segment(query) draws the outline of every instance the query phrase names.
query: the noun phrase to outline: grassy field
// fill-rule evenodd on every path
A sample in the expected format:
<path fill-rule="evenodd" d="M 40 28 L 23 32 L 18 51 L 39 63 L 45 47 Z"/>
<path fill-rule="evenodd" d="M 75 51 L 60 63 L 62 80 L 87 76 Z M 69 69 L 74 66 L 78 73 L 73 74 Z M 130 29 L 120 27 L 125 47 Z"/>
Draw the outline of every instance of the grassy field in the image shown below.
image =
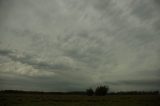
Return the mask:
<path fill-rule="evenodd" d="M 0 94 L 0 106 L 160 106 L 160 95 L 110 95 L 102 97 L 95 96 L 71 95 L 60 95 L 42 94 Z"/>

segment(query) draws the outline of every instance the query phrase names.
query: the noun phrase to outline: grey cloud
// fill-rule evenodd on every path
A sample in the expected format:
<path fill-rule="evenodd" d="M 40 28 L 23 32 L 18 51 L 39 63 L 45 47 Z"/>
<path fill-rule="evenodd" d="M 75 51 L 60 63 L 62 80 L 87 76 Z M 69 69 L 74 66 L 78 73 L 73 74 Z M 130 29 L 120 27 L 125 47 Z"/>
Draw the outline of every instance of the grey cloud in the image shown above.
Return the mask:
<path fill-rule="evenodd" d="M 62 64 L 50 64 L 46 62 L 37 62 L 35 59 L 34 61 L 35 57 L 36 56 L 26 55 L 25 55 L 21 57 L 16 56 L 16 53 L 12 52 L 14 51 L 6 50 L 0 50 L 0 55 L 6 56 L 10 58 L 11 60 L 19 62 L 25 64 L 30 65 L 37 69 L 41 69 L 54 70 L 54 69 L 59 70 L 68 70 L 73 68 L 66 66 Z"/>
<path fill-rule="evenodd" d="M 50 81 L 54 79 L 50 79 L 49 81 L 43 81 L 46 79 L 40 80 L 42 79 L 32 79 L 35 80 L 39 80 L 37 81 L 30 81 L 22 79 L 16 79 L 14 80 L 7 80 L 9 81 L 5 80 L 3 83 L 1 89 L 7 89 L 5 88 L 12 89 L 17 89 L 17 86 L 19 89 L 26 90 L 32 90 L 47 91 L 67 91 L 80 90 L 84 90 L 85 88 L 83 84 L 83 86 L 80 84 L 66 81 L 62 81 L 64 80 L 60 81 L 59 80 L 57 81 L 52 82 L 54 81 Z M 18 86 L 19 84 L 21 86 Z M 31 85 L 32 87 L 32 88 L 30 87 Z M 8 86 L 9 85 L 11 86 Z"/>
<path fill-rule="evenodd" d="M 122 84 L 131 85 L 144 86 L 148 86 L 146 85 L 151 86 L 156 86 L 160 87 L 160 80 L 143 80 L 145 81 L 141 80 L 137 80 L 133 81 L 121 81 Z"/>
<path fill-rule="evenodd" d="M 0 13 L 2 17 L 0 19 L 1 23 L 0 28 L 1 33 L 0 38 L 0 62 L 4 69 L 10 68 L 11 63 L 3 65 L 3 63 L 12 61 L 14 63 L 12 64 L 21 63 L 17 66 L 21 66 L 21 70 L 26 70 L 26 67 L 30 66 L 37 70 L 36 72 L 40 73 L 43 69 L 43 72 L 55 72 L 54 76 L 48 77 L 44 76 L 43 80 L 40 78 L 35 79 L 30 77 L 28 82 L 36 84 L 34 80 L 38 82 L 39 90 L 44 84 L 47 89 L 65 89 L 62 85 L 66 86 L 66 89 L 74 89 L 83 88 L 108 81 L 109 84 L 118 89 L 118 88 L 123 89 L 132 87 L 135 88 L 142 85 L 144 89 L 148 87 L 155 89 L 155 88 L 159 89 L 159 78 L 158 78 L 160 66 L 160 51 L 159 44 L 160 46 L 159 16 L 159 5 L 158 0 L 153 1 L 149 0 L 142 1 L 136 0 L 80 0 L 48 0 L 44 1 L 40 0 L 27 0 L 29 1 L 20 0 L 10 1 L 2 0 Z M 14 82 L 19 81 L 14 85 L 20 88 L 23 81 L 17 78 Z M 6 80 L 6 88 L 10 86 L 7 83 L 11 78 L 9 76 L 3 77 L 3 81 Z M 136 75 L 137 80 L 134 79 Z M 53 87 L 51 83 L 55 85 Z M 7 74 L 12 74 L 8 72 Z"/>
<path fill-rule="evenodd" d="M 155 86 L 159 87 L 160 85 L 160 80 L 120 80 L 122 81 L 112 82 L 105 82 L 106 84 L 119 86 L 122 85 L 126 85 L 139 86 Z"/>

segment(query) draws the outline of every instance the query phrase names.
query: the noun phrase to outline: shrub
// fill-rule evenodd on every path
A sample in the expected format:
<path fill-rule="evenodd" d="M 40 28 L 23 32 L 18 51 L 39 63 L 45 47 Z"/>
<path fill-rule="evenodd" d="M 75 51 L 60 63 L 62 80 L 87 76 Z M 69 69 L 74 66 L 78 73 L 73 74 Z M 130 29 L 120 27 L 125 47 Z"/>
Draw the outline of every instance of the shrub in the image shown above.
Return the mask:
<path fill-rule="evenodd" d="M 100 96 L 105 96 L 108 92 L 109 88 L 105 86 L 98 86 L 95 91 L 95 95 Z"/>
<path fill-rule="evenodd" d="M 91 96 L 95 93 L 94 92 L 92 88 L 90 88 L 86 90 L 86 94 L 89 96 Z"/>

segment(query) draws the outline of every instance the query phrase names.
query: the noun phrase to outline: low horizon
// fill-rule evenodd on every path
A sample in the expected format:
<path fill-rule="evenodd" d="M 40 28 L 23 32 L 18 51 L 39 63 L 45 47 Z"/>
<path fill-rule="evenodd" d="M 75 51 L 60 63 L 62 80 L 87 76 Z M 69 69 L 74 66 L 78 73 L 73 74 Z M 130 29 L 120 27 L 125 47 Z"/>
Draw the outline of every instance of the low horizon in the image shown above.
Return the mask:
<path fill-rule="evenodd" d="M 78 93 L 82 93 L 86 94 L 87 89 L 91 89 L 93 88 L 89 88 L 82 90 L 78 90 L 64 91 L 47 91 L 37 90 L 33 91 L 29 90 L 24 90 L 20 89 L 22 90 L 14 89 L 8 89 L 0 90 L 0 92 L 7 92 L 5 93 L 9 92 L 8 93 L 16 92 L 14 93 L 19 92 L 23 92 L 21 93 L 25 92 L 28 93 L 26 92 L 31 93 L 35 93 L 33 92 L 37 93 L 35 92 L 40 93 L 74 93 L 72 94 L 76 93 L 74 94 Z M 126 94 L 124 93 L 136 93 L 134 94 L 138 93 L 136 94 L 140 93 L 144 94 L 143 93 L 145 94 L 146 93 L 153 93 L 160 94 L 160 90 L 135 90 L 121 91 L 116 91 L 108 90 L 108 92 L 106 93 L 110 94 L 114 93 L 112 94 L 116 93 L 114 94 L 120 93 L 124 94 L 122 93 Z M 92 90 L 95 91 L 95 89 Z"/>

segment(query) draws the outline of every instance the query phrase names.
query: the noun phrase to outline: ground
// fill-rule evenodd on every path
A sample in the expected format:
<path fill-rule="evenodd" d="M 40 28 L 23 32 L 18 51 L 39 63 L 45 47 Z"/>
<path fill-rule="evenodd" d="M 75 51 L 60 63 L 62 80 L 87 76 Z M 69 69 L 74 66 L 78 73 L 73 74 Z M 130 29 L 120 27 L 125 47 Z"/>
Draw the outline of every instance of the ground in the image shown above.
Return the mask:
<path fill-rule="evenodd" d="M 99 97 L 98 96 L 94 96 L 76 95 L 62 95 L 44 94 L 0 94 L 0 106 L 160 106 L 160 95 L 111 95 Z"/>

